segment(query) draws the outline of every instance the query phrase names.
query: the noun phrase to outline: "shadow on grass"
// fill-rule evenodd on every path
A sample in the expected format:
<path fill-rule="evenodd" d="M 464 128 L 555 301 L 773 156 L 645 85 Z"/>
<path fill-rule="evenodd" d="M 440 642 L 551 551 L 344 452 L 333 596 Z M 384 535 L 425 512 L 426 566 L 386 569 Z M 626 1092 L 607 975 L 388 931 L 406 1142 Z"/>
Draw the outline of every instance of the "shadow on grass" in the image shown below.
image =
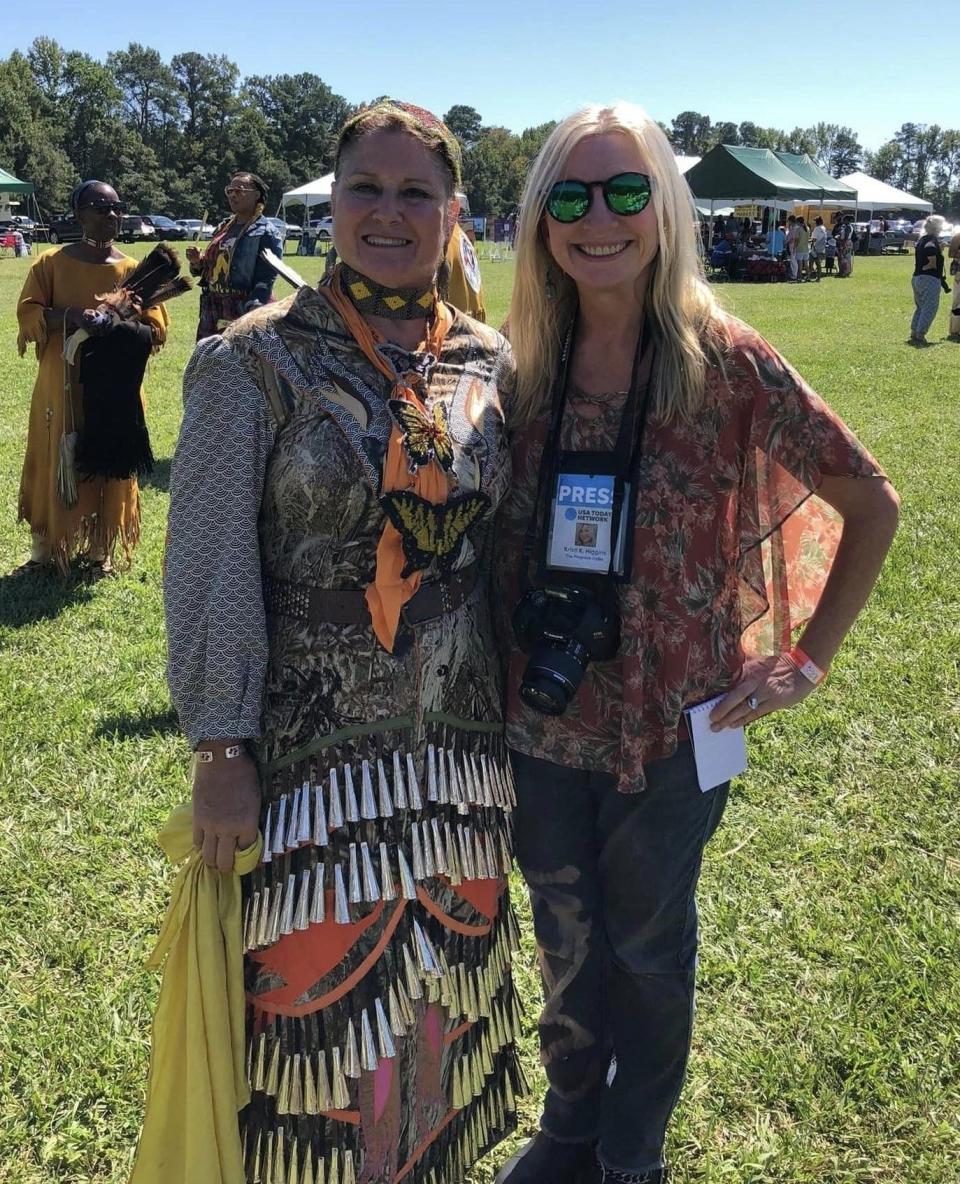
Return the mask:
<path fill-rule="evenodd" d="M 170 477 L 172 458 L 156 459 L 152 471 L 141 479 L 140 484 L 145 488 L 153 488 L 165 492 L 169 492 Z"/>
<path fill-rule="evenodd" d="M 71 606 L 87 602 L 93 594 L 93 588 L 72 572 L 66 579 L 50 569 L 39 569 L 18 571 L 0 577 L 0 626 L 19 628 L 42 620 L 54 618 Z"/>
<path fill-rule="evenodd" d="M 166 710 L 138 714 L 124 713 L 108 717 L 100 721 L 93 733 L 96 738 L 107 738 L 121 740 L 161 735 L 177 731 L 179 726 L 176 711 L 171 707 Z"/>

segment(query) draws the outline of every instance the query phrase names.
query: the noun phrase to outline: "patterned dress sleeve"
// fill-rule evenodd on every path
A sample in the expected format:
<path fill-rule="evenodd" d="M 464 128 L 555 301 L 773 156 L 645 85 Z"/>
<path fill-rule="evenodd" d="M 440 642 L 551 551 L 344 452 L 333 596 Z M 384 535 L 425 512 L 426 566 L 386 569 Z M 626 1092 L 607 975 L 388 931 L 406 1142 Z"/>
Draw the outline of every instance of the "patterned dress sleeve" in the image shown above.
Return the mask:
<path fill-rule="evenodd" d="M 777 653 L 790 649 L 793 631 L 811 616 L 819 600 L 839 543 L 842 523 L 836 512 L 816 495 L 824 477 L 885 478 L 882 469 L 841 420 L 774 348 L 746 326 L 735 324 L 731 371 L 747 385 L 743 392 L 748 404 L 749 422 L 740 499 L 740 595 L 745 649 L 760 653 Z"/>
<path fill-rule="evenodd" d="M 258 520 L 267 461 L 273 443 L 274 429 L 265 397 L 233 348 L 217 336 L 199 344 L 184 375 L 184 415 L 171 473 L 171 492 L 164 579 L 164 597 L 168 643 L 168 680 L 181 725 L 193 746 L 203 739 L 258 738 L 267 649 L 258 530 Z"/>
<path fill-rule="evenodd" d="M 43 310 L 51 305 L 52 295 L 51 252 L 38 257 L 30 268 L 17 305 L 18 333 L 18 354 L 23 357 L 29 344 L 35 344 L 37 358 L 41 356 L 47 340 L 47 329 Z"/>

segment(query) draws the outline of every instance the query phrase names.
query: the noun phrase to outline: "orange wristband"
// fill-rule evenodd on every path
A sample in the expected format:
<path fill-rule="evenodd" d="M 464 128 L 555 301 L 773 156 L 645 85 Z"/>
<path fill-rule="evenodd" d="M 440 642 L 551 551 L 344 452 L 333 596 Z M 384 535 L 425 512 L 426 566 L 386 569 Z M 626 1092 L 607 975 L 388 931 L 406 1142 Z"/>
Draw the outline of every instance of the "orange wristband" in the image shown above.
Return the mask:
<path fill-rule="evenodd" d="M 827 671 L 823 670 L 801 649 L 797 646 L 785 655 L 796 668 L 801 675 L 814 685 L 818 685 L 826 679 Z"/>

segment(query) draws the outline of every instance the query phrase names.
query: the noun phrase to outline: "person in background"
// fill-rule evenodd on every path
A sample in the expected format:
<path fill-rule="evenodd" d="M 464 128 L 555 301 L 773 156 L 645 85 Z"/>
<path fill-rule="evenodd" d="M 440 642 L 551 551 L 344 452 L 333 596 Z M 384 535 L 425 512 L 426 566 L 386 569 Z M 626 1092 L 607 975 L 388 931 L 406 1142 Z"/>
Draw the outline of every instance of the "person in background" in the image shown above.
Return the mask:
<path fill-rule="evenodd" d="M 447 286 L 446 299 L 452 305 L 478 321 L 485 322 L 486 317 L 479 260 L 467 233 L 458 222 L 453 229 L 447 249 L 445 260 L 447 275 Z"/>
<path fill-rule="evenodd" d="M 790 215 L 787 220 L 786 241 L 786 248 L 788 259 L 789 272 L 791 281 L 796 281 L 798 277 L 798 263 L 796 255 L 797 223 L 796 216 Z"/>
<path fill-rule="evenodd" d="M 838 278 L 849 278 L 852 274 L 853 266 L 854 240 L 853 215 L 846 215 L 839 220 L 836 234 L 838 265 Z"/>
<path fill-rule="evenodd" d="M 822 275 L 822 267 L 826 254 L 826 243 L 829 236 L 821 216 L 817 216 L 811 238 L 811 259 L 815 266 L 816 276 L 816 282 L 820 282 Z"/>
<path fill-rule="evenodd" d="M 767 233 L 766 238 L 766 249 L 768 254 L 775 259 L 781 259 L 784 253 L 786 240 L 784 227 L 781 225 L 770 228 Z"/>
<path fill-rule="evenodd" d="M 915 265 L 912 281 L 915 309 L 911 323 L 910 344 L 927 345 L 926 334 L 932 324 L 938 310 L 941 290 L 951 293 L 944 275 L 944 253 L 939 241 L 939 236 L 945 224 L 945 219 L 938 215 L 932 215 L 924 222 L 924 232 L 915 247 Z"/>
<path fill-rule="evenodd" d="M 733 232 L 728 232 L 720 241 L 715 244 L 711 252 L 710 261 L 712 266 L 723 268 L 731 280 L 735 280 L 737 276 L 738 258 L 737 246 Z"/>
<path fill-rule="evenodd" d="M 833 233 L 828 233 L 824 243 L 825 261 L 825 266 L 826 274 L 832 275 L 834 270 L 834 266 L 837 256 L 837 240 Z"/>
<path fill-rule="evenodd" d="M 809 270 L 810 250 L 809 252 L 810 233 L 805 221 L 802 216 L 797 218 L 795 226 L 794 252 L 797 265 L 797 281 L 807 281 L 810 277 Z"/>
<path fill-rule="evenodd" d="M 960 230 L 951 238 L 948 248 L 948 255 L 950 259 L 950 273 L 953 278 L 953 286 L 949 324 L 949 336 L 951 341 L 960 342 Z"/>
<path fill-rule="evenodd" d="M 897 499 L 878 465 L 843 423 L 760 334 L 720 308 L 700 266 L 686 188 L 662 129 L 638 107 L 588 106 L 557 125 L 530 168 L 524 193 L 508 327 L 517 365 L 517 395 L 512 405 L 513 485 L 500 520 L 498 593 L 512 619 L 507 728 L 517 785 L 516 853 L 529 888 L 545 996 L 538 1034 L 548 1086 L 537 1136 L 499 1172 L 499 1184 L 663 1184 L 665 1131 L 683 1085 L 693 1023 L 697 940 L 696 890 L 704 848 L 723 816 L 729 782 L 701 787 L 682 709 L 721 697 L 709 716 L 715 729 L 735 728 L 798 703 L 814 691 L 871 591 L 896 527 Z M 622 492 L 625 547 L 605 546 L 606 564 L 563 574 L 572 561 L 554 537 L 569 521 L 561 490 L 602 472 L 613 499 Z M 538 643 L 543 628 L 579 637 L 607 613 L 606 637 L 619 625 L 619 651 L 571 666 L 570 650 Z M 587 594 L 589 614 L 565 610 L 575 586 Z M 776 557 L 773 580 L 764 579 L 766 548 Z"/>
<path fill-rule="evenodd" d="M 282 256 L 282 241 L 263 213 L 268 195 L 264 182 L 254 174 L 242 171 L 232 177 L 225 190 L 232 216 L 219 225 L 202 255 L 196 247 L 188 247 L 186 253 L 192 274 L 200 277 L 200 313 L 197 334 L 198 341 L 218 333 L 245 312 L 271 301 L 276 272 L 263 257 L 265 249 Z"/>
<path fill-rule="evenodd" d="M 31 526 L 32 558 L 18 570 L 55 569 L 66 576 L 72 556 L 87 562 L 92 579 L 112 572 L 114 553 L 118 543 L 127 562 L 140 537 L 140 500 L 137 480 L 99 477 L 76 481 L 75 494 L 67 494 L 62 478 L 65 446 L 71 454 L 83 424 L 83 395 L 79 365 L 64 365 L 64 338 L 83 328 L 91 337 L 113 339 L 110 328 L 97 313 L 98 298 L 121 284 L 138 266 L 138 261 L 121 253 L 115 245 L 124 209 L 115 190 L 103 182 L 91 179 L 80 184 L 71 195 L 70 208 L 83 233 L 81 241 L 42 252 L 32 264 L 17 305 L 19 354 L 23 356 L 31 343 L 40 364 L 32 396 L 26 449 L 19 493 L 18 518 Z M 147 348 L 158 349 L 166 339 L 169 319 L 162 305 L 142 315 L 143 333 L 149 332 Z"/>

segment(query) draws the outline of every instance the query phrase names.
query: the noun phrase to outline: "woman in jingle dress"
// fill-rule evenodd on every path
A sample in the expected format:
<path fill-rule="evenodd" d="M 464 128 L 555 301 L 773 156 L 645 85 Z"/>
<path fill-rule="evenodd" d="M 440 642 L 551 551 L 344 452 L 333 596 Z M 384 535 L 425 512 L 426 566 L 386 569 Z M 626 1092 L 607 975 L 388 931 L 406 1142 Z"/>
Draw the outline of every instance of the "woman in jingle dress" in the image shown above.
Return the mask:
<path fill-rule="evenodd" d="M 185 377 L 185 417 L 173 468 L 165 587 L 172 690 L 184 729 L 198 753 L 193 790 L 195 839 L 209 865 L 225 869 L 261 827 L 267 854 L 244 884 L 251 1103 L 240 1116 L 249 1180 L 304 1184 L 459 1184 L 475 1160 L 512 1129 L 520 1074 L 513 1043 L 518 1013 L 509 970 L 516 931 L 507 896 L 513 790 L 502 734 L 501 677 L 487 600 L 491 522 L 510 478 L 500 398 L 514 373 L 509 347 L 499 334 L 446 306 L 436 295 L 436 274 L 456 217 L 460 154 L 448 129 L 427 111 L 381 103 L 348 121 L 338 143 L 332 229 L 340 261 L 320 286 L 249 315 L 198 346 Z"/>

